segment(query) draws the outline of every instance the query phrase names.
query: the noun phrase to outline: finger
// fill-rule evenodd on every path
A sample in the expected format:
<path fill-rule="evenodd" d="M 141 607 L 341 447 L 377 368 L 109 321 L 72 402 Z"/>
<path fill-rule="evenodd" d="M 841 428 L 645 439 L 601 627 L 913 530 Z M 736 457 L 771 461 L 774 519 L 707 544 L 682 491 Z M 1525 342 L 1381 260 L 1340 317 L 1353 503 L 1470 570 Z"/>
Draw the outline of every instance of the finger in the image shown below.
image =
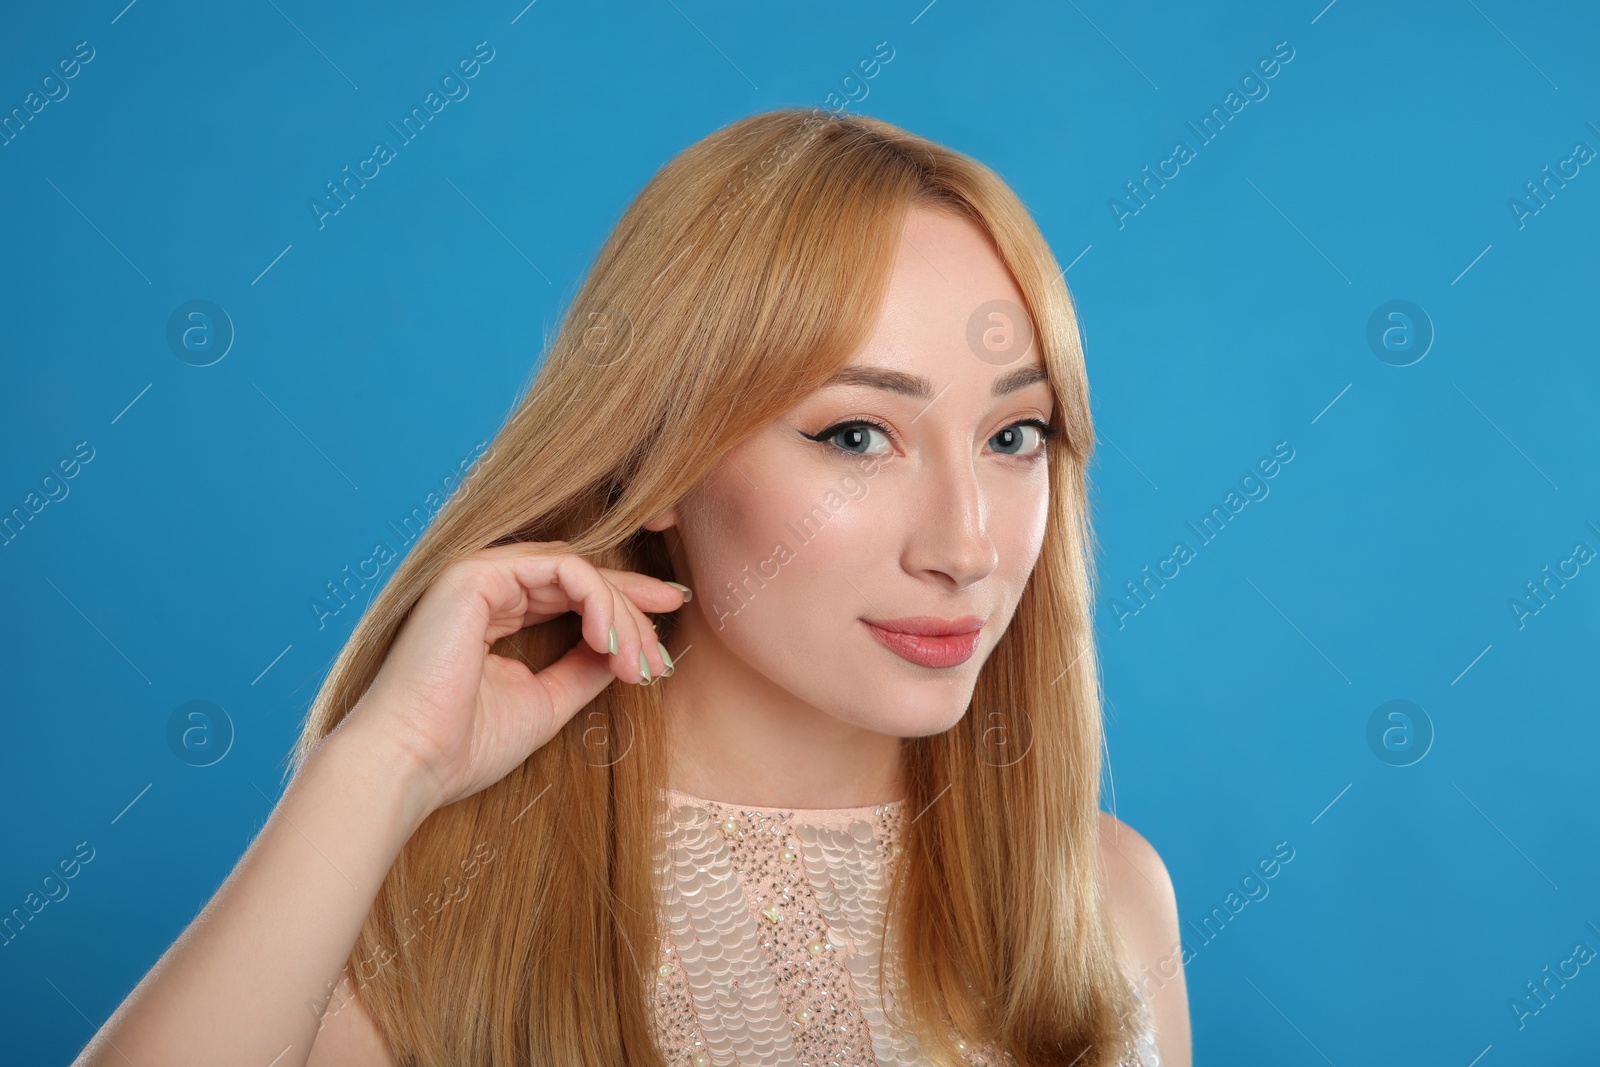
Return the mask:
<path fill-rule="evenodd" d="M 629 601 L 645 611 L 659 613 L 678 610 L 692 595 L 687 589 L 638 572 L 597 566 L 581 555 L 569 554 L 624 593 Z M 553 572 L 549 580 L 532 586 L 522 626 L 526 627 L 542 623 L 569 611 L 580 610 L 575 596 L 568 596 Z M 500 553 L 499 558 L 506 560 L 567 558 L 553 556 L 547 551 L 539 552 L 540 542 L 529 546 L 506 545 L 483 551 Z M 609 641 L 609 622 L 606 636 Z"/>
<path fill-rule="evenodd" d="M 639 643 L 638 649 L 629 657 L 632 664 L 640 669 L 639 678 L 641 684 L 647 684 L 663 676 L 667 666 L 661 652 L 659 636 L 651 619 L 620 589 L 618 595 L 624 609 L 634 621 L 635 630 Z M 645 656 L 645 664 L 640 663 L 640 651 Z M 648 674 L 642 669 L 648 665 Z"/>
<path fill-rule="evenodd" d="M 614 633 L 620 651 L 624 635 L 620 609 L 616 590 L 594 566 L 580 556 L 567 554 L 558 560 L 555 571 L 555 578 L 567 593 L 571 605 L 569 609 L 578 611 L 582 619 L 582 631 L 585 643 L 604 657 L 610 657 Z"/>
<path fill-rule="evenodd" d="M 638 622 L 642 646 L 650 673 L 648 684 L 673 672 L 674 666 L 648 613 L 661 613 L 679 610 L 691 595 L 687 589 L 665 581 L 635 572 L 598 568 L 621 591 L 629 609 Z M 629 659 L 637 659 L 636 653 Z"/>
<path fill-rule="evenodd" d="M 591 647 L 610 654 L 615 676 L 642 686 L 668 670 L 656 626 L 629 594 L 629 589 L 667 602 L 667 606 L 676 606 L 683 602 L 683 592 L 647 574 L 597 566 L 579 555 L 562 555 L 554 569 L 554 578 L 566 593 L 567 609 L 575 609 L 584 616 L 583 637 Z M 610 651 L 613 634 L 616 639 L 616 651 Z M 598 589 L 590 589 L 590 578 L 598 583 Z"/>
<path fill-rule="evenodd" d="M 601 567 L 597 568 L 605 578 L 624 592 L 634 603 L 647 612 L 660 613 L 675 611 L 690 599 L 691 595 L 666 581 L 636 572 Z"/>
<path fill-rule="evenodd" d="M 648 685 L 666 672 L 667 664 L 661 656 L 661 638 L 656 631 L 656 625 L 622 590 L 618 590 L 618 598 L 623 613 L 632 620 L 637 646 L 627 658 L 636 671 L 632 677 L 637 678 L 638 685 Z"/>
<path fill-rule="evenodd" d="M 582 639 L 592 648 L 609 655 L 614 625 L 619 649 L 613 657 L 619 678 L 636 683 L 645 683 L 645 672 L 638 661 L 643 651 L 650 679 L 658 678 L 669 669 L 653 625 L 644 612 L 665 612 L 679 609 L 691 594 L 667 582 L 635 571 L 597 567 L 581 555 L 555 553 L 566 542 L 522 542 L 487 548 L 468 558 L 494 562 L 496 575 L 508 570 L 515 576 L 523 613 L 518 623 L 508 622 L 506 610 L 490 610 L 497 623 L 489 628 L 489 643 L 505 635 L 576 610 L 583 616 Z"/>
<path fill-rule="evenodd" d="M 533 678 L 544 687 L 548 695 L 548 727 L 543 732 L 547 740 L 558 732 L 573 715 L 600 694 L 616 677 L 607 654 L 598 652 L 581 641 L 552 664 L 533 674 Z"/>
<path fill-rule="evenodd" d="M 612 587 L 587 560 L 575 555 L 550 556 L 546 553 L 519 553 L 475 563 L 473 573 L 482 574 L 476 568 L 486 568 L 488 576 L 479 579 L 490 602 L 492 623 L 485 634 L 488 642 L 569 611 L 577 611 L 582 619 L 582 642 L 603 655 L 610 653 L 609 629 L 614 611 Z"/>

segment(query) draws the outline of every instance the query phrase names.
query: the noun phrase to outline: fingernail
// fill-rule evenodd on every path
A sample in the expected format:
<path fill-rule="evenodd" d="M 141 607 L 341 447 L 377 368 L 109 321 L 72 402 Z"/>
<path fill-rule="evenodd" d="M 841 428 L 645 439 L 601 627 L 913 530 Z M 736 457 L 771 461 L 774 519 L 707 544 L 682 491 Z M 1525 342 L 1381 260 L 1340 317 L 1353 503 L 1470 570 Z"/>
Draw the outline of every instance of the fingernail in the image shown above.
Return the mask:
<path fill-rule="evenodd" d="M 617 654 L 619 650 L 618 634 L 613 624 L 610 629 L 609 639 L 610 641 L 610 653 L 613 655 Z"/>
<path fill-rule="evenodd" d="M 642 648 L 639 654 L 640 667 L 643 677 L 642 684 L 648 684 L 651 680 L 651 674 L 647 657 Z"/>
<path fill-rule="evenodd" d="M 669 581 L 665 583 L 676 588 L 684 593 L 684 598 L 685 602 L 692 600 L 692 591 L 686 586 L 676 582 Z"/>
<path fill-rule="evenodd" d="M 658 648 L 665 664 L 665 669 L 663 672 L 663 677 L 669 677 L 675 672 L 675 666 L 664 644 L 658 641 Z"/>

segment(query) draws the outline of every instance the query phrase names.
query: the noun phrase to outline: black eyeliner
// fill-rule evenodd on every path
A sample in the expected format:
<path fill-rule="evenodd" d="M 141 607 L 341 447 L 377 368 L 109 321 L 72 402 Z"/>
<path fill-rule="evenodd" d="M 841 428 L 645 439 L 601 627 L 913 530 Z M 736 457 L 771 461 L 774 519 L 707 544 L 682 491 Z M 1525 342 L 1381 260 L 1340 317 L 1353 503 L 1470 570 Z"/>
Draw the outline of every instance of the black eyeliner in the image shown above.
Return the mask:
<path fill-rule="evenodd" d="M 883 433 L 893 441 L 894 435 L 891 429 L 885 425 L 870 419 L 858 418 L 837 423 L 825 428 L 814 435 L 802 431 L 798 431 L 804 436 L 810 440 L 820 443 L 826 442 L 830 438 L 845 429 L 863 425 L 871 426 Z"/>
<path fill-rule="evenodd" d="M 863 417 L 843 421 L 824 428 L 815 435 L 802 430 L 796 430 L 804 437 L 819 444 L 827 443 L 829 439 L 846 429 L 862 426 L 870 426 L 880 431 L 892 441 L 896 439 L 891 428 L 872 419 Z M 1036 418 L 1024 418 L 1009 424 L 1001 429 L 1010 429 L 1021 426 L 1032 426 L 1040 430 L 1045 443 L 1056 438 L 1063 432 L 1061 427 Z M 874 455 L 871 453 L 856 453 L 835 446 L 835 450 L 850 455 Z"/>

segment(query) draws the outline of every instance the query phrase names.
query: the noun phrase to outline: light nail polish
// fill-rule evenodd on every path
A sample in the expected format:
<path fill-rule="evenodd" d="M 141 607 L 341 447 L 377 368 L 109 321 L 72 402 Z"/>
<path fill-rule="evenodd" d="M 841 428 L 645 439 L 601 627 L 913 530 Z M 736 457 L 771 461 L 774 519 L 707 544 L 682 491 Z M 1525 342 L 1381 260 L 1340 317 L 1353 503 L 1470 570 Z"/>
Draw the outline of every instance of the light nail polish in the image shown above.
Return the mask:
<path fill-rule="evenodd" d="M 641 684 L 648 684 L 651 680 L 651 674 L 647 657 L 642 648 L 639 654 L 640 667 L 643 678 Z"/>
<path fill-rule="evenodd" d="M 619 652 L 619 643 L 616 629 L 613 624 L 610 628 L 609 641 L 610 639 L 610 652 L 613 656 Z"/>

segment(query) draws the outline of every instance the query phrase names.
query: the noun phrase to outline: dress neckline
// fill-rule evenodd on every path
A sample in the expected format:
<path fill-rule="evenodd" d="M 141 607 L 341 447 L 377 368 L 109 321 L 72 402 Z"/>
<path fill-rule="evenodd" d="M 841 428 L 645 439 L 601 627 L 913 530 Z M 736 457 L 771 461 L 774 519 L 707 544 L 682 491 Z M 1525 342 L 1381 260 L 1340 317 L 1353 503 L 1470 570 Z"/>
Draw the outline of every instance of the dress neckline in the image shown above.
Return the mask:
<path fill-rule="evenodd" d="M 803 821 L 818 820 L 834 820 L 851 817 L 870 818 L 881 809 L 896 812 L 903 810 L 906 804 L 905 798 L 874 804 L 846 807 L 824 808 L 807 808 L 760 806 L 704 798 L 670 787 L 663 791 L 672 807 L 687 805 L 704 807 L 709 806 L 774 817 L 787 816 Z"/>

